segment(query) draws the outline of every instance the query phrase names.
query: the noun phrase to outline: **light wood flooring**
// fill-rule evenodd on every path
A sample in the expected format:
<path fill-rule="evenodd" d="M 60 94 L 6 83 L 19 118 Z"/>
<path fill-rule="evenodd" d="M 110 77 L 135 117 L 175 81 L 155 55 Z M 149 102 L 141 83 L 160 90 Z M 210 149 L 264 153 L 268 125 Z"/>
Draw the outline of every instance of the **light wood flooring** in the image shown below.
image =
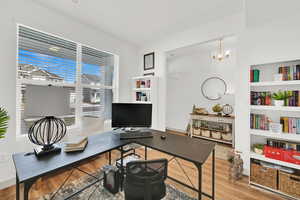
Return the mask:
<path fill-rule="evenodd" d="M 230 182 L 228 179 L 228 170 L 229 166 L 227 160 L 216 159 L 216 199 L 219 200 L 283 200 L 280 196 L 253 188 L 248 185 L 248 177 L 245 177 L 241 180 L 235 183 Z M 55 191 L 59 186 L 63 182 L 70 172 L 68 169 L 55 175 L 49 176 L 37 181 L 38 182 L 32 186 L 30 193 L 30 200 L 36 200 L 40 197 L 48 193 Z M 89 172 L 94 172 L 108 162 L 105 156 L 99 156 L 99 157 L 87 163 L 81 165 L 79 169 Z M 210 194 L 211 188 L 211 159 L 210 157 L 204 165 L 203 172 L 203 190 Z M 184 174 L 181 170 L 177 163 L 173 160 L 169 165 L 168 172 L 169 175 L 184 182 L 189 183 Z M 193 184 L 197 186 L 197 171 L 194 165 L 188 162 L 178 159 L 191 179 Z M 0 199 L 11 200 L 15 200 L 15 185 L 6 189 L 0 190 Z M 148 159 L 161 158 L 163 157 L 169 159 L 172 157 L 154 150 L 149 150 L 148 155 Z M 170 180 L 167 180 L 168 183 L 174 186 L 178 189 L 187 193 L 192 196 L 196 197 L 197 194 L 189 189 L 175 183 Z M 81 177 L 85 175 L 81 173 L 83 172 L 75 171 L 69 181 L 75 182 Z M 113 151 L 113 159 L 118 158 L 118 153 Z M 139 149 L 137 152 L 143 156 L 143 149 Z M 204 200 L 209 199 L 204 197 Z"/>

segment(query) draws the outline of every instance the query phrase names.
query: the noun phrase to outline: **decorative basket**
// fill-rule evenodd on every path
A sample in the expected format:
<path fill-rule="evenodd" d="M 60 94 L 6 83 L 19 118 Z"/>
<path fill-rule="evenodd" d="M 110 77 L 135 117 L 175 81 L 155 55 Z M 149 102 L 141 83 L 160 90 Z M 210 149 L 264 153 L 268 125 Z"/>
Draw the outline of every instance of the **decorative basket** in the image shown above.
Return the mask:
<path fill-rule="evenodd" d="M 298 175 L 290 174 L 285 172 L 279 171 L 279 190 L 282 192 L 297 198 L 300 198 L 300 176 Z"/>
<path fill-rule="evenodd" d="M 264 167 L 260 165 L 255 163 L 251 163 L 251 173 L 250 180 L 255 183 L 268 187 L 273 189 L 277 189 L 277 169 L 270 168 Z"/>
<path fill-rule="evenodd" d="M 198 128 L 194 128 L 193 130 L 193 134 L 196 135 L 200 135 L 201 134 L 201 130 Z"/>
<path fill-rule="evenodd" d="M 221 139 L 221 132 L 213 131 L 212 132 L 212 138 L 217 139 Z"/>
<path fill-rule="evenodd" d="M 232 134 L 230 133 L 222 133 L 222 139 L 228 141 L 232 141 Z"/>
<path fill-rule="evenodd" d="M 202 136 L 209 137 L 211 136 L 211 134 L 209 130 L 202 130 L 201 133 Z"/>

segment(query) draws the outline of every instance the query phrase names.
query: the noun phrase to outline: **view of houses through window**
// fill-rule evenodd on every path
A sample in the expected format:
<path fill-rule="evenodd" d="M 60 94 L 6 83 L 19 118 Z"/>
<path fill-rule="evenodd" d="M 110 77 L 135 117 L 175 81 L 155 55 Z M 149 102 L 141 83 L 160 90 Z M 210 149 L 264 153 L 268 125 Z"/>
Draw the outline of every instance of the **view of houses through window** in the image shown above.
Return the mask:
<path fill-rule="evenodd" d="M 52 115 L 62 118 L 69 127 L 91 128 L 95 131 L 103 129 L 105 122 L 110 120 L 111 116 L 111 107 L 113 92 L 114 55 L 88 47 L 48 34 L 34 30 L 24 26 L 19 26 L 18 38 L 18 63 L 17 92 L 19 92 L 17 103 L 17 116 L 19 116 L 19 127 L 20 134 L 27 134 L 29 126 L 42 117 Z"/>

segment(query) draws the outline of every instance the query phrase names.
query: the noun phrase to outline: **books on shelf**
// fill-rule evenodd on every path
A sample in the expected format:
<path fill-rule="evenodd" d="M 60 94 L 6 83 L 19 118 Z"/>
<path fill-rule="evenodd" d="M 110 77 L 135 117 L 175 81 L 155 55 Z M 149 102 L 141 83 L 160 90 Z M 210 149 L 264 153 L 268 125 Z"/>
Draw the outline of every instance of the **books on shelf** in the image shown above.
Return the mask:
<path fill-rule="evenodd" d="M 151 100 L 150 99 L 150 95 L 145 92 L 136 92 L 136 101 L 139 101 L 148 102 L 146 101 L 150 102 Z"/>
<path fill-rule="evenodd" d="M 280 122 L 282 125 L 282 132 L 285 133 L 300 134 L 300 118 L 286 117 L 280 117 Z"/>
<path fill-rule="evenodd" d="M 251 105 L 266 105 L 271 106 L 272 104 L 272 97 L 271 99 L 272 93 L 270 92 L 259 92 L 251 91 L 250 98 Z M 291 96 L 284 101 L 284 106 L 300 106 L 300 102 L 299 91 L 283 91 L 289 94 L 287 95 Z"/>
<path fill-rule="evenodd" d="M 252 129 L 269 130 L 269 121 L 270 121 L 268 117 L 266 115 L 260 114 L 252 114 L 251 112 L 250 117 L 250 128 Z"/>
<path fill-rule="evenodd" d="M 260 78 L 260 70 L 256 69 L 254 69 L 250 71 L 250 81 L 253 82 L 259 82 Z"/>
<path fill-rule="evenodd" d="M 271 94 L 272 96 L 271 92 L 257 92 L 251 91 L 250 97 L 251 105 L 272 105 L 272 101 Z"/>
<path fill-rule="evenodd" d="M 70 141 L 65 142 L 64 151 L 66 152 L 83 151 L 85 148 L 88 142 L 88 138 L 86 137 L 75 137 L 69 140 Z"/>
<path fill-rule="evenodd" d="M 300 80 L 300 65 L 294 65 L 292 66 L 282 66 L 278 68 L 278 73 L 283 75 L 282 79 L 284 80 L 282 81 L 291 80 Z"/>
<path fill-rule="evenodd" d="M 151 86 L 151 80 L 137 80 L 136 83 L 136 88 L 150 88 Z"/>

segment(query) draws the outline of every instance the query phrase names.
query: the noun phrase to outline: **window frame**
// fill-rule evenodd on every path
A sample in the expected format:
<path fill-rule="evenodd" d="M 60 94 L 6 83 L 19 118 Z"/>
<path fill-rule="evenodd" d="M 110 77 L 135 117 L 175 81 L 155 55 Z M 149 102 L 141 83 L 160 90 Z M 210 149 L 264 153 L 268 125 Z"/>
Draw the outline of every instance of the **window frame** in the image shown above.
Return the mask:
<path fill-rule="evenodd" d="M 83 88 L 100 89 L 111 89 L 113 94 L 113 102 L 119 102 L 119 55 L 115 54 L 108 51 L 100 50 L 97 48 L 78 42 L 76 42 L 58 35 L 43 31 L 20 23 L 16 23 L 16 77 L 16 137 L 19 138 L 27 137 L 27 134 L 21 133 L 21 106 L 22 102 L 21 95 L 21 88 L 22 84 L 28 85 L 29 84 L 35 85 L 46 86 L 50 84 L 55 87 L 60 87 L 64 86 L 69 87 L 74 87 L 76 95 L 75 112 L 75 124 L 71 126 L 67 127 L 68 132 L 72 132 L 72 130 L 77 130 L 82 128 L 83 106 L 83 93 L 82 95 Z M 19 67 L 19 28 L 21 26 L 55 37 L 72 42 L 76 44 L 76 83 L 68 83 L 52 82 L 40 80 L 19 79 L 18 65 Z M 99 85 L 92 85 L 82 84 L 81 80 L 82 60 L 82 46 L 94 49 L 98 51 L 104 52 L 112 55 L 114 59 L 114 63 L 113 80 L 111 86 Z"/>

